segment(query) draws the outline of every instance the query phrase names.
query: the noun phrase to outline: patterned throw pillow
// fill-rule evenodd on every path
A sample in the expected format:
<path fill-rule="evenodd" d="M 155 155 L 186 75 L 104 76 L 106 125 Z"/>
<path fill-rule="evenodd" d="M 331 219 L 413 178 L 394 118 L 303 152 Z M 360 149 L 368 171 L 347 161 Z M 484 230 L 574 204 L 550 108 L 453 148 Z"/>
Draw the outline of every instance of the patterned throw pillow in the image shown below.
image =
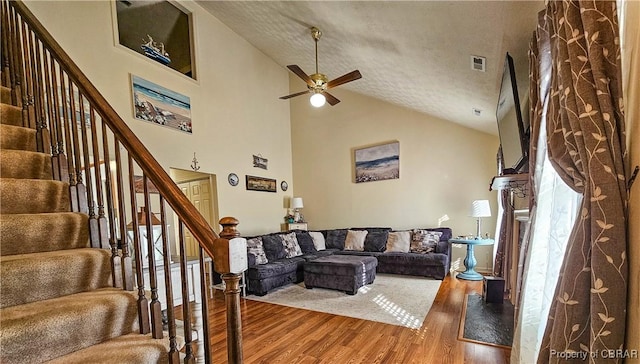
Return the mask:
<path fill-rule="evenodd" d="M 312 237 L 314 246 L 317 251 L 325 250 L 326 248 L 325 240 L 324 235 L 320 232 L 314 231 L 316 232 L 312 231 L 308 234 Z"/>
<path fill-rule="evenodd" d="M 295 232 L 292 232 L 288 234 L 281 234 L 282 241 L 286 255 L 285 253 L 286 258 L 290 258 L 302 255 L 302 251 L 298 243 Z"/>
<path fill-rule="evenodd" d="M 385 253 L 396 252 L 401 252 L 405 253 L 409 251 L 411 239 L 411 231 L 393 231 L 389 233 L 387 241 L 386 249 Z"/>
<path fill-rule="evenodd" d="M 247 240 L 247 252 L 253 254 L 256 258 L 256 264 L 261 265 L 259 264 L 264 264 L 268 263 L 268 261 L 264 249 L 263 243 L 261 237 L 255 237 Z"/>
<path fill-rule="evenodd" d="M 440 239 L 442 232 L 431 231 L 418 229 L 412 230 L 412 237 L 410 251 L 414 253 L 420 253 L 424 254 L 429 253 L 434 251 Z"/>
<path fill-rule="evenodd" d="M 345 243 L 345 250 L 360 251 L 364 251 L 364 244 L 368 231 L 364 230 L 348 230 L 347 233 Z"/>

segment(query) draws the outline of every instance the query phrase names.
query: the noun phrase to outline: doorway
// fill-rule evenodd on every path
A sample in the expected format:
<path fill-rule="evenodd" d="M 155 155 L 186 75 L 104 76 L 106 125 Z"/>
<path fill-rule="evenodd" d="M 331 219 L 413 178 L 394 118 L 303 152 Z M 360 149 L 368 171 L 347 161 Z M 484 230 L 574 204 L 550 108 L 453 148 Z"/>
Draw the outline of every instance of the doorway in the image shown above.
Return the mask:
<path fill-rule="evenodd" d="M 216 183 L 216 175 L 179 169 L 171 168 L 170 173 L 172 178 L 191 202 L 207 221 L 214 231 L 218 231 L 217 227 L 219 219 L 218 214 L 218 207 Z M 185 252 L 188 258 L 194 257 L 199 257 L 199 247 L 198 243 L 193 237 L 188 229 L 184 229 L 185 248 Z M 177 216 L 175 219 L 175 226 L 178 226 Z M 179 242 L 179 238 L 176 238 L 175 242 Z M 176 237 L 178 232 L 176 228 Z M 177 248 L 175 251 L 180 252 Z"/>

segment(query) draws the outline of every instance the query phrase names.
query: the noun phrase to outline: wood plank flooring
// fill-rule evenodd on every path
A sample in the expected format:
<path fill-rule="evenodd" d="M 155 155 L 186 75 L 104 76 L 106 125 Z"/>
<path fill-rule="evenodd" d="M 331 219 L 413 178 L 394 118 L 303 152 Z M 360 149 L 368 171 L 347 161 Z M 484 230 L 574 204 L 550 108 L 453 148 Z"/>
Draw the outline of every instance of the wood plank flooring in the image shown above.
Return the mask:
<path fill-rule="evenodd" d="M 465 294 L 481 293 L 481 282 L 462 281 L 447 275 L 420 330 L 352 318 L 241 299 L 241 310 L 243 330 L 244 363 L 285 363 L 289 364 L 306 363 L 330 363 L 334 364 L 351 363 L 415 363 L 426 364 L 451 363 L 496 364 L 509 363 L 510 350 L 457 340 L 460 318 Z M 226 363 L 226 325 L 224 297 L 218 290 L 214 298 L 209 300 L 209 316 L 211 328 L 211 344 L 214 363 Z"/>

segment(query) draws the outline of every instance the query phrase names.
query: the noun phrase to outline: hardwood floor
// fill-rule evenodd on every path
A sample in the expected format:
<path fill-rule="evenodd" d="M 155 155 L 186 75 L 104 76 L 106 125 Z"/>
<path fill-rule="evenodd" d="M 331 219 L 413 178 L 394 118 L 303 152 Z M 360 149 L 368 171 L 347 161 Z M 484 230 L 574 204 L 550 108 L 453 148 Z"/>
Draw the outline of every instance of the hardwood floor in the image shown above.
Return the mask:
<path fill-rule="evenodd" d="M 461 312 L 465 294 L 481 293 L 481 282 L 462 281 L 447 275 L 441 286 L 434 302 L 421 328 L 413 329 L 386 324 L 242 299 L 241 304 L 243 332 L 244 363 L 286 363 L 290 364 L 305 363 L 330 363 L 334 364 L 351 363 L 453 363 L 494 364 L 509 363 L 510 350 L 457 340 Z M 219 291 L 214 298 L 209 300 L 209 316 L 211 328 L 212 362 L 217 363 L 226 363 L 226 324 L 224 298 Z"/>

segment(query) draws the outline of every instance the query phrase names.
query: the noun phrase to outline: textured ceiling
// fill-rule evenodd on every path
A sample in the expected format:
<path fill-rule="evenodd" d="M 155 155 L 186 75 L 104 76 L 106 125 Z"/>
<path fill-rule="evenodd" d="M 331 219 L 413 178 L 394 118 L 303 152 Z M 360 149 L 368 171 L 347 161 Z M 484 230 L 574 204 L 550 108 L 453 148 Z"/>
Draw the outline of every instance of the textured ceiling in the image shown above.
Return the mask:
<path fill-rule="evenodd" d="M 335 88 L 332 94 L 348 104 L 348 96 L 343 97 L 338 90 L 343 88 L 489 133 L 497 135 L 495 114 L 506 51 L 514 58 L 521 100 L 526 97 L 528 65 L 527 55 L 528 45 L 537 20 L 537 12 L 545 6 L 541 1 L 322 1 L 307 2 L 293 1 L 197 1 L 200 5 L 238 34 L 283 67 L 290 64 L 297 64 L 308 74 L 315 73 L 314 44 L 309 29 L 312 25 L 320 28 L 323 34 L 319 44 L 319 70 L 331 80 L 357 68 L 364 78 Z M 486 72 L 471 70 L 471 55 L 487 57 Z M 306 84 L 300 79 L 299 85 L 290 92 L 305 91 Z M 481 110 L 481 116 L 474 116 L 473 108 Z M 283 90 L 283 95 L 288 94 L 289 90 Z"/>

